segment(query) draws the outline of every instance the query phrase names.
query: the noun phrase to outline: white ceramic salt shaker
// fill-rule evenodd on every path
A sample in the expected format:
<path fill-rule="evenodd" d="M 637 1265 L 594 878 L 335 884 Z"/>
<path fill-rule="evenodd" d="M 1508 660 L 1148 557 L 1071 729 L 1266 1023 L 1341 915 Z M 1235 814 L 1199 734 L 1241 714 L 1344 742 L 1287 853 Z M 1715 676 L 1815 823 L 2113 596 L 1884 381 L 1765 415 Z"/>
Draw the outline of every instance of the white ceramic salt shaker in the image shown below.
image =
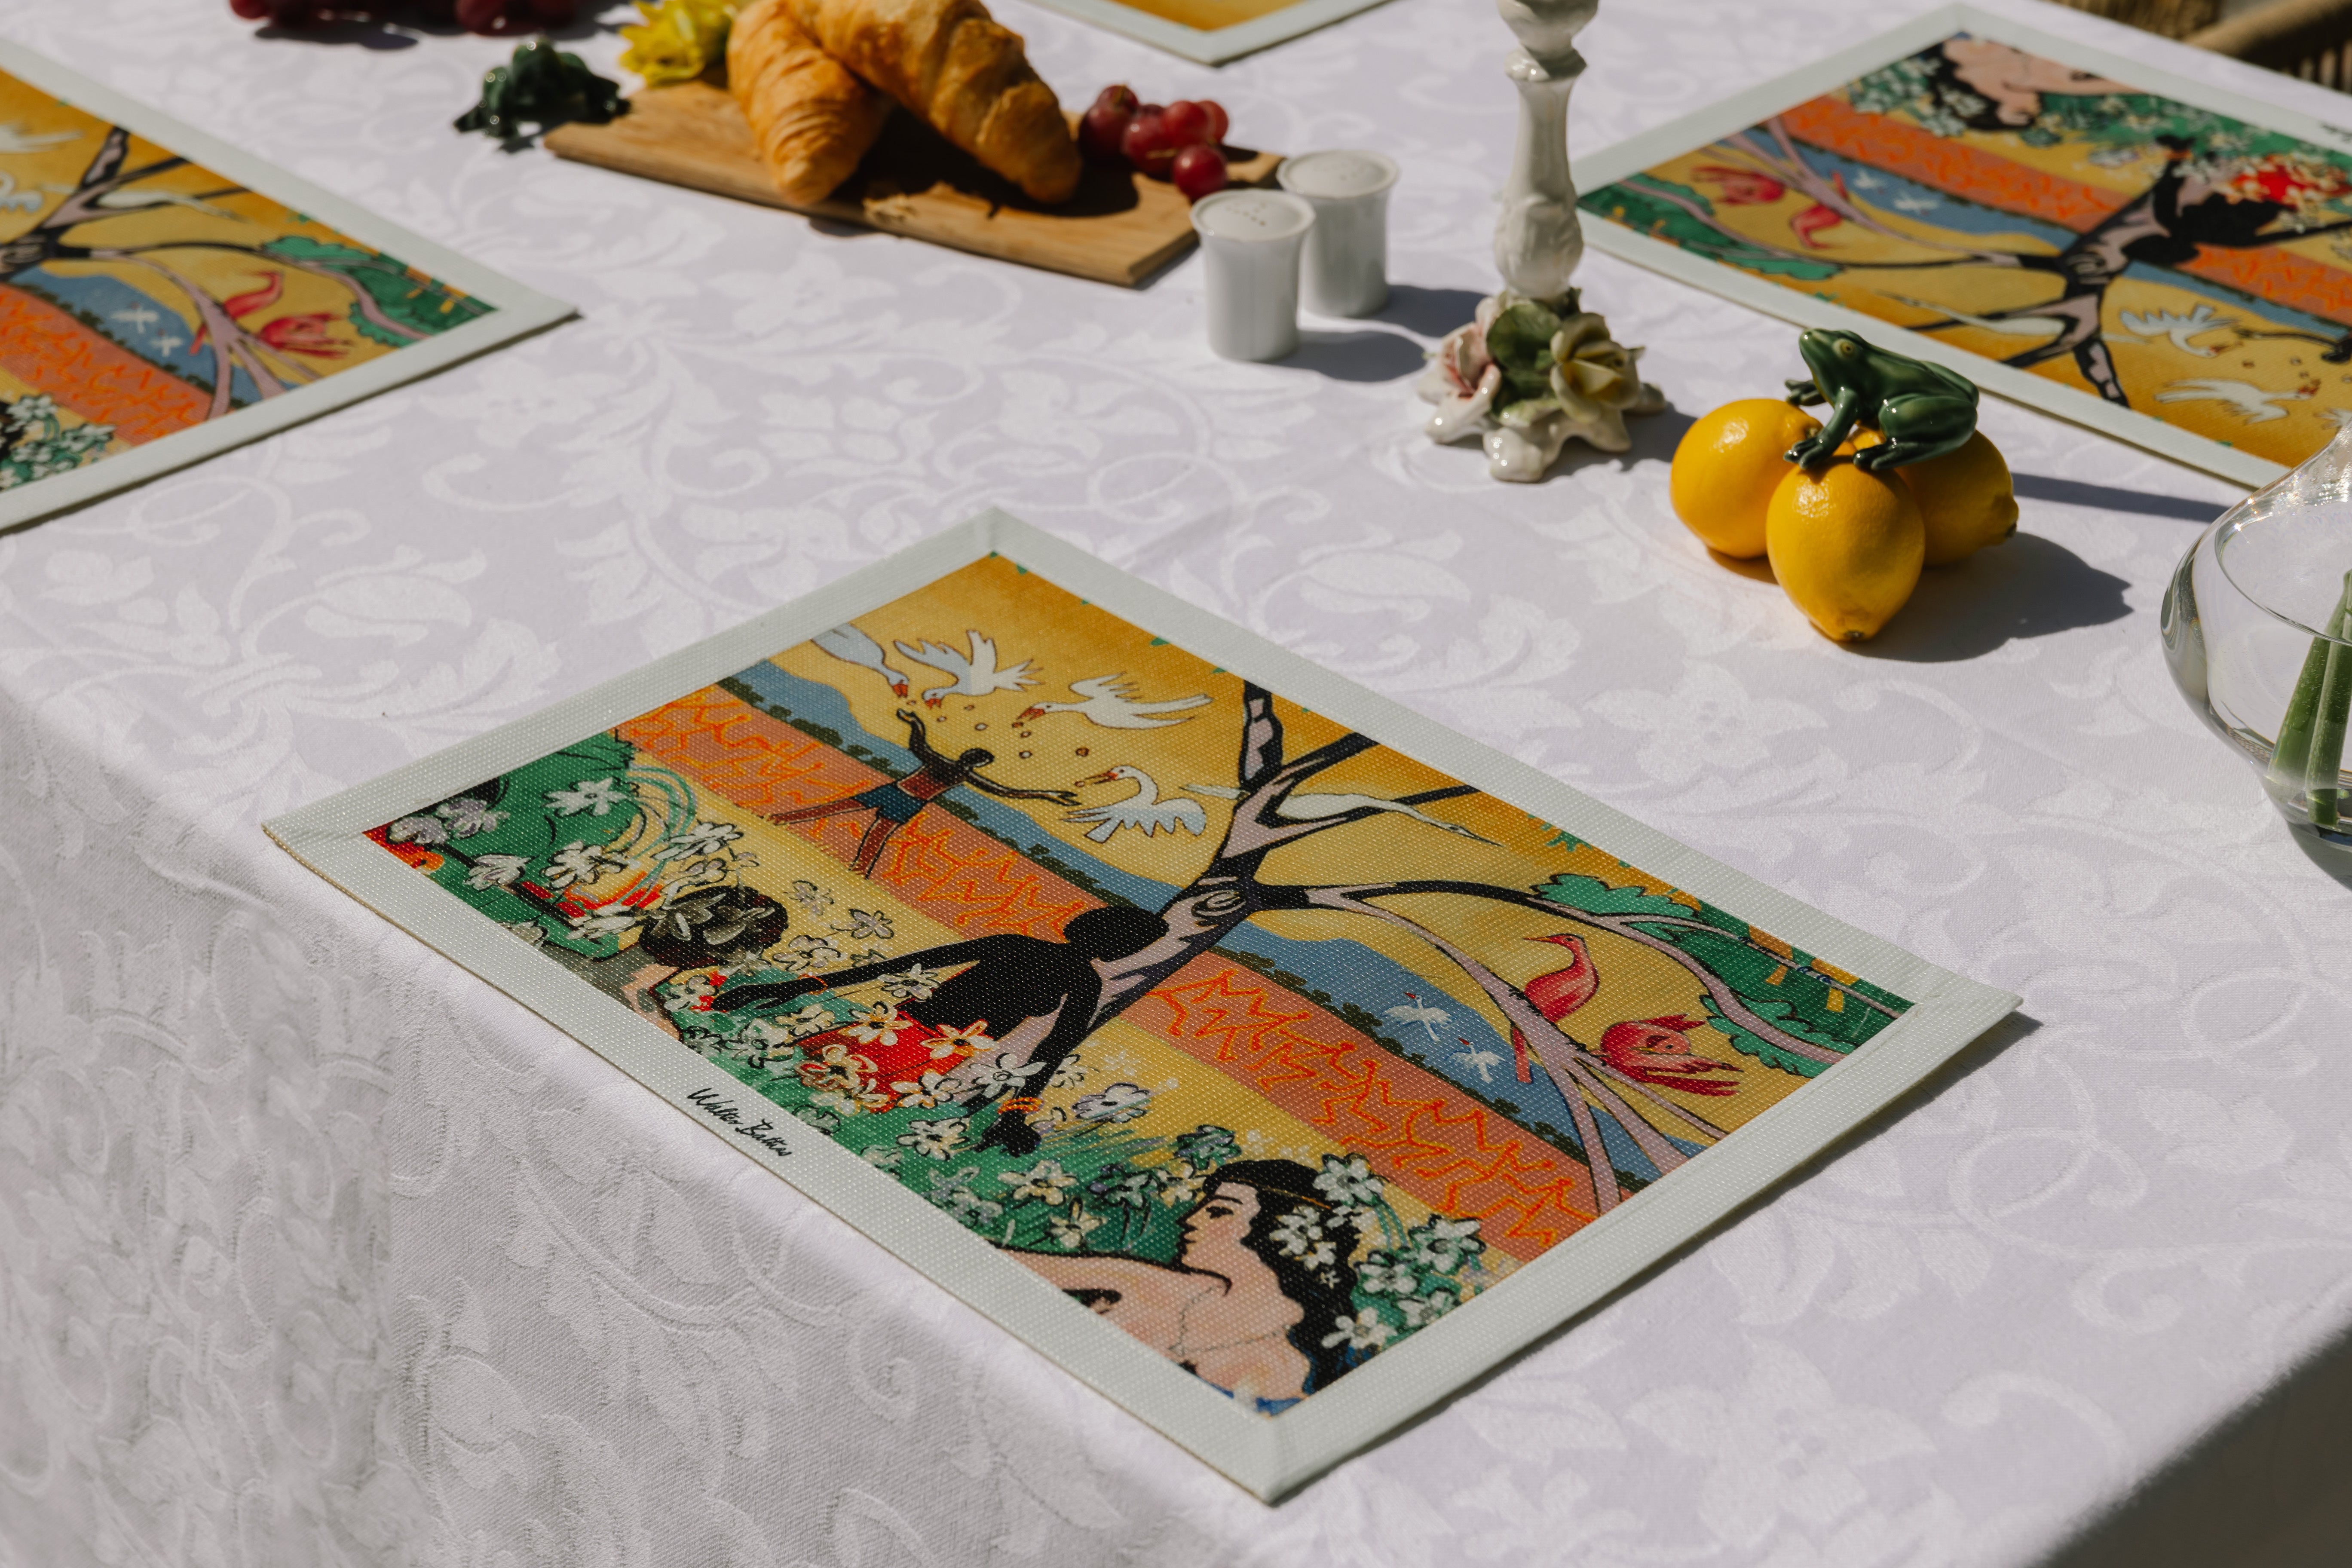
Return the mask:
<path fill-rule="evenodd" d="M 1387 301 L 1386 255 L 1387 204 L 1399 172 L 1394 161 L 1377 152 L 1333 149 L 1288 158 L 1279 167 L 1276 178 L 1282 188 L 1311 203 L 1316 222 L 1307 239 L 1303 267 L 1303 294 L 1307 310 L 1328 316 L 1358 318 L 1375 314 Z"/>
<path fill-rule="evenodd" d="M 1193 204 L 1190 217 L 1202 243 L 1206 280 L 1207 331 L 1212 351 L 1229 359 L 1261 362 L 1284 359 L 1298 348 L 1297 314 L 1301 248 L 1316 221 L 1316 210 L 1307 200 L 1279 191 L 1237 189 L 1217 192 Z"/>

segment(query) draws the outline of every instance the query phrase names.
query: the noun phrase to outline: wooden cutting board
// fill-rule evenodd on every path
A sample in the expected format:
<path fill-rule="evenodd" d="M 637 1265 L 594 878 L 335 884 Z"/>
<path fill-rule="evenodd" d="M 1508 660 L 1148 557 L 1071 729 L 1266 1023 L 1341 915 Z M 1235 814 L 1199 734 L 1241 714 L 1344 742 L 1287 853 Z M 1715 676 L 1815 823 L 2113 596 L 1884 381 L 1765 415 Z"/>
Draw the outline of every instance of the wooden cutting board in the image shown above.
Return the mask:
<path fill-rule="evenodd" d="M 707 79 L 640 90 L 628 113 L 606 125 L 568 124 L 546 135 L 544 144 L 558 156 L 736 198 L 866 226 L 1055 271 L 1134 288 L 1195 246 L 1187 199 L 1170 184 L 1089 163 L 1074 198 L 1054 209 L 1038 206 L 903 109 L 893 112 L 878 142 L 847 182 L 828 199 L 812 205 L 788 202 L 774 189 L 758 158 L 752 132 L 730 93 Z M 1228 148 L 1229 175 L 1234 184 L 1270 183 L 1280 155 Z"/>

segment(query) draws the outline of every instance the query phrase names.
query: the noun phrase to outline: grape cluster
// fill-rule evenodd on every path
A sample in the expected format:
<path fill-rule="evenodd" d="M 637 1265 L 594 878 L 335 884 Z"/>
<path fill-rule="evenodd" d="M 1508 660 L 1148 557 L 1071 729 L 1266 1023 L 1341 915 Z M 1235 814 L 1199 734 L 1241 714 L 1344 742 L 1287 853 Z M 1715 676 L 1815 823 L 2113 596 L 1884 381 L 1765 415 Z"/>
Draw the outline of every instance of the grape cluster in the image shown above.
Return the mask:
<path fill-rule="evenodd" d="M 1180 100 L 1165 105 L 1141 103 L 1129 87 L 1118 84 L 1105 89 L 1081 121 L 1080 140 L 1087 155 L 1101 163 L 1124 162 L 1141 174 L 1171 180 L 1189 199 L 1196 200 L 1224 187 L 1229 179 L 1221 146 L 1230 123 L 1225 110 L 1213 100 Z"/>
<path fill-rule="evenodd" d="M 233 13 L 242 18 L 286 27 L 302 27 L 339 20 L 377 20 L 411 19 L 426 23 L 457 24 L 474 33 L 494 36 L 516 35 L 567 24 L 573 19 L 577 0 L 227 0 Z"/>

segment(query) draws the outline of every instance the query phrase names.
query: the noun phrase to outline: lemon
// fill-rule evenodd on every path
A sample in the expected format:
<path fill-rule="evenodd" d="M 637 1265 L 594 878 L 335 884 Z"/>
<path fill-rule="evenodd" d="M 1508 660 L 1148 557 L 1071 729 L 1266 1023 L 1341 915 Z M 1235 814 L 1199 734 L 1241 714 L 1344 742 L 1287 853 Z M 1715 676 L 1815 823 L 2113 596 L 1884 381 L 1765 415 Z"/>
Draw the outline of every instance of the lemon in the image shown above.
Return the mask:
<path fill-rule="evenodd" d="M 1933 566 L 1954 563 L 1986 546 L 2002 542 L 2015 531 L 2019 512 L 2009 468 L 1995 446 L 1979 431 L 1955 452 L 1899 468 L 1918 501 L 1926 530 L 1926 564 Z"/>
<path fill-rule="evenodd" d="M 1906 480 L 1860 469 L 1849 462 L 1833 462 L 1816 472 L 1792 468 L 1774 492 L 1768 510 L 1767 538 L 1772 571 L 1788 595 L 1824 635 L 1840 641 L 1861 641 L 1877 633 L 1907 600 L 1920 578 L 1927 536 L 1918 503 Z"/>
<path fill-rule="evenodd" d="M 1753 398 L 1727 404 L 1695 422 L 1679 444 L 1670 468 L 1670 499 L 1676 514 L 1708 547 L 1735 559 L 1751 559 L 1767 553 L 1766 514 L 1776 489 L 1792 468 L 1783 456 L 1789 448 L 1821 427 L 1819 422 L 1790 404 L 1777 399 Z"/>

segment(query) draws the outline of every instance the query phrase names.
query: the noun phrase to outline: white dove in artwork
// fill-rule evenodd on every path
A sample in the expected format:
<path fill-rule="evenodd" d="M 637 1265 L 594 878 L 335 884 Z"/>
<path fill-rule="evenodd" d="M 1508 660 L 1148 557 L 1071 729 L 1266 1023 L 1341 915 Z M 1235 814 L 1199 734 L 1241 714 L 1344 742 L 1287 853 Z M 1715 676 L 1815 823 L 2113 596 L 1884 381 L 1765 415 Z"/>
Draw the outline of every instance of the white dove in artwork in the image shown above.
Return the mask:
<path fill-rule="evenodd" d="M 1449 1022 L 1451 1016 L 1447 1011 L 1422 1001 L 1417 993 L 1406 992 L 1407 1002 L 1386 1009 L 1385 1016 L 1400 1024 L 1417 1024 L 1422 1026 L 1432 1044 L 1437 1043 L 1436 1026 Z"/>
<path fill-rule="evenodd" d="M 1076 782 L 1081 786 L 1123 781 L 1135 783 L 1136 793 L 1120 801 L 1072 812 L 1065 820 L 1070 823 L 1095 823 L 1087 837 L 1096 843 L 1106 843 L 1122 828 L 1135 827 L 1149 837 L 1164 829 L 1172 835 L 1181 828 L 1198 837 L 1207 830 L 1205 812 L 1197 801 L 1181 799 L 1160 801 L 1156 782 L 1150 774 L 1130 765 L 1120 765 Z"/>
<path fill-rule="evenodd" d="M 1495 843 L 1465 826 L 1432 817 L 1403 802 L 1358 794 L 1299 794 L 1289 795 L 1276 810 L 1276 817 L 1292 822 L 1318 821 L 1360 809 L 1395 813 L 1442 830 L 1482 843 Z M 1243 792 L 1232 786 L 1188 784 L 1184 787 L 1192 794 L 1232 801 L 1241 799 Z"/>
<path fill-rule="evenodd" d="M 927 639 L 917 647 L 899 641 L 894 645 L 902 656 L 954 676 L 952 682 L 923 691 L 922 701 L 935 708 L 949 695 L 977 697 L 1002 691 L 1018 691 L 1037 682 L 1028 660 L 1000 669 L 994 641 L 976 630 L 967 631 L 970 656 Z"/>
<path fill-rule="evenodd" d="M 237 215 L 191 194 L 164 190 L 116 189 L 95 197 L 90 205 L 112 213 L 136 212 L 164 205 L 176 205 L 217 217 L 236 219 Z"/>
<path fill-rule="evenodd" d="M 1098 726 L 1118 729 L 1157 729 L 1186 721 L 1181 718 L 1159 717 L 1206 706 L 1212 700 L 1207 694 L 1150 701 L 1135 700 L 1131 694 L 1135 689 L 1120 673 L 1071 681 L 1070 688 L 1084 700 L 1076 702 L 1038 702 L 1024 710 L 1014 721 L 1029 722 L 1046 714 L 1057 712 L 1078 712 Z"/>
<path fill-rule="evenodd" d="M 1939 312 L 1954 321 L 2004 335 L 2024 337 L 2042 337 L 2053 335 L 2070 325 L 2068 321 L 2056 317 L 2028 314 L 2016 316 L 1989 317 L 1970 314 L 1941 304 L 1890 294 L 1885 297 L 1914 308 Z"/>
<path fill-rule="evenodd" d="M 812 639 L 819 649 L 838 659 L 872 671 L 883 678 L 901 700 L 908 695 L 909 678 L 887 665 L 886 652 L 875 639 L 854 625 L 845 623 L 819 634 Z"/>
<path fill-rule="evenodd" d="M 1927 194 L 1916 192 L 1898 195 L 1892 198 L 1889 205 L 1905 213 L 1916 215 L 1932 211 L 1943 205 L 1940 198 Z"/>
<path fill-rule="evenodd" d="M 1465 1067 L 1478 1073 L 1483 1083 L 1492 1083 L 1493 1069 L 1503 1062 L 1499 1053 L 1474 1047 L 1468 1039 L 1461 1039 L 1462 1049 L 1454 1053 L 1454 1059 Z"/>
<path fill-rule="evenodd" d="M 2157 394 L 2158 401 L 2168 404 L 2195 401 L 2216 401 L 2229 405 L 2249 424 L 2263 423 L 2284 417 L 2287 411 L 2276 405 L 2280 402 L 2307 400 L 2315 395 L 2307 389 L 2272 391 L 2242 380 L 2220 378 L 2194 378 L 2173 383 Z"/>
<path fill-rule="evenodd" d="M 2194 345 L 2189 340 L 2200 333 L 2237 326 L 2236 318 L 2220 316 L 2210 304 L 2200 302 L 2187 315 L 2158 310 L 2138 313 L 2125 311 L 2117 315 L 2125 334 L 2144 341 L 2168 339 L 2178 350 L 2196 357 L 2214 357 L 2219 349 Z"/>
<path fill-rule="evenodd" d="M 29 132 L 15 122 L 0 123 L 0 155 L 24 154 L 40 152 L 51 147 L 80 140 L 82 132 L 69 131 L 38 133 Z"/>

